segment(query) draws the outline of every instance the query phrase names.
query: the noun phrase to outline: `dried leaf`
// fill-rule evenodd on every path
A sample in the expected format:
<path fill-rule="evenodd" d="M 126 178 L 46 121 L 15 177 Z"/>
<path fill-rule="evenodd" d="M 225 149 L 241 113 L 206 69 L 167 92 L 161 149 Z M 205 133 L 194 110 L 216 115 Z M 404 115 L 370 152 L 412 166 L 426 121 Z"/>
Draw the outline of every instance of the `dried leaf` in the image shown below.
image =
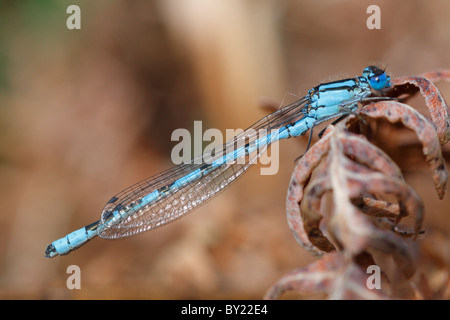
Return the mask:
<path fill-rule="evenodd" d="M 294 290 L 306 294 L 323 293 L 327 293 L 330 299 L 389 299 L 383 290 L 371 289 L 367 286 L 367 282 L 369 275 L 362 270 L 360 266 L 351 260 L 346 259 L 341 255 L 337 253 L 331 253 L 319 260 L 303 268 L 295 270 L 284 276 L 268 290 L 264 298 L 267 299 L 278 299 L 285 291 Z M 384 281 L 381 288 L 389 288 L 388 284 Z"/>
<path fill-rule="evenodd" d="M 430 80 L 424 77 L 401 77 L 392 80 L 393 90 L 393 96 L 398 96 L 403 93 L 414 93 L 418 88 L 422 96 L 425 100 L 426 105 L 430 113 L 432 121 L 436 127 L 436 132 L 442 145 L 450 140 L 450 122 L 448 105 L 438 89 Z M 436 79 L 446 79 L 448 82 L 448 77 L 445 76 L 450 72 L 446 70 L 442 70 L 442 73 L 436 72 L 426 74 L 429 76 Z"/>
<path fill-rule="evenodd" d="M 332 299 L 385 299 L 393 295 L 387 291 L 375 292 L 368 289 L 364 282 L 367 277 L 363 269 L 373 258 L 368 252 L 381 252 L 393 258 L 397 274 L 406 281 L 414 275 L 416 266 L 409 240 L 420 234 L 423 221 L 423 204 L 420 198 L 405 181 L 399 168 L 384 152 L 369 142 L 365 137 L 350 132 L 347 128 L 357 118 L 351 116 L 336 126 L 329 126 L 324 135 L 297 163 L 289 185 L 287 201 L 287 215 L 288 223 L 298 243 L 314 255 L 323 256 L 319 261 L 286 275 L 268 291 L 265 298 L 276 299 L 286 290 L 296 290 L 306 293 L 324 292 Z M 450 123 L 447 104 L 438 90 L 431 81 L 443 80 L 450 81 L 450 70 L 437 70 L 418 77 L 404 77 L 391 80 L 395 87 L 386 95 L 396 97 L 406 94 L 410 96 L 420 91 L 431 114 L 431 121 L 406 104 L 395 101 L 381 101 L 364 106 L 360 112 L 369 119 L 383 118 L 392 123 L 400 122 L 406 127 L 414 131 L 422 145 L 422 149 L 432 173 L 438 196 L 443 198 L 448 175 L 440 146 L 450 140 Z M 408 297 L 419 299 L 431 297 L 426 279 L 422 276 L 418 287 L 407 281 Z M 414 217 L 411 227 L 398 224 L 407 216 Z"/>
<path fill-rule="evenodd" d="M 396 246 L 388 241 L 398 242 L 398 239 L 391 239 L 392 235 L 385 235 L 386 230 L 380 229 L 366 217 L 365 212 L 355 206 L 352 199 L 358 199 L 361 194 L 376 195 L 389 194 L 397 199 L 400 210 L 388 211 L 385 206 L 386 218 L 396 217 L 397 223 L 406 215 L 416 215 L 414 230 L 418 234 L 422 221 L 422 202 L 415 192 L 406 184 L 397 166 L 379 149 L 371 144 L 364 138 L 349 132 L 344 128 L 344 123 L 335 128 L 328 131 L 319 144 L 314 145 L 303 158 L 299 160 L 291 180 L 289 191 L 287 216 L 292 230 L 302 246 L 306 246 L 308 250 L 328 252 L 336 248 L 344 249 L 356 255 L 370 247 L 374 247 L 385 252 Z M 333 203 L 334 207 L 332 211 L 323 210 L 322 202 L 327 192 L 333 192 Z M 326 165 L 318 167 L 319 161 L 325 161 Z M 317 168 L 314 178 L 310 180 L 314 168 Z M 330 150 L 326 154 L 322 150 L 328 146 Z M 369 157 L 373 157 L 374 161 L 370 164 Z M 368 209 L 366 205 L 361 207 Z"/>
<path fill-rule="evenodd" d="M 400 121 L 404 126 L 414 131 L 423 146 L 423 152 L 426 158 L 426 161 L 432 171 L 433 178 L 439 198 L 442 199 L 445 194 L 446 183 L 448 178 L 448 172 L 446 168 L 439 141 L 434 126 L 422 115 L 414 109 L 405 104 L 394 101 L 382 101 L 365 106 L 360 112 L 372 118 L 383 118 L 393 123 Z"/>
<path fill-rule="evenodd" d="M 289 226 L 292 231 L 297 242 L 305 249 L 314 255 L 319 256 L 323 255 L 323 251 L 322 251 L 312 244 L 304 228 L 304 224 L 300 212 L 299 202 L 302 200 L 304 192 L 304 186 L 308 181 L 313 171 L 320 162 L 321 159 L 327 152 L 329 136 L 326 133 L 307 153 L 302 156 L 295 168 L 289 184 L 286 207 L 287 221 Z"/>

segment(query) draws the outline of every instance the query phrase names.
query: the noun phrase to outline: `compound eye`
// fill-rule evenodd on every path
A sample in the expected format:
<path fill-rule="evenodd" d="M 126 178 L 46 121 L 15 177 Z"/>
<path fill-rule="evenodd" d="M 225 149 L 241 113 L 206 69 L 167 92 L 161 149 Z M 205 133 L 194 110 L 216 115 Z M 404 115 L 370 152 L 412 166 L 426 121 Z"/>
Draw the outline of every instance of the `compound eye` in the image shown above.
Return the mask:
<path fill-rule="evenodd" d="M 380 90 L 386 87 L 388 87 L 388 84 L 389 80 L 385 73 L 384 73 L 377 75 L 370 78 L 369 81 L 371 87 L 375 90 Z"/>

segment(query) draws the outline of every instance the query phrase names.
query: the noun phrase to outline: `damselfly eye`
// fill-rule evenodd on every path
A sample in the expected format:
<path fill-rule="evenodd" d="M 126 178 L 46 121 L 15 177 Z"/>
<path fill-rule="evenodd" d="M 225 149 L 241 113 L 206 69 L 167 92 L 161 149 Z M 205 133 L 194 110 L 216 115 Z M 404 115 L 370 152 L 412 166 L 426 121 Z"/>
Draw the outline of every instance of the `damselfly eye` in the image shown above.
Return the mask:
<path fill-rule="evenodd" d="M 375 90 L 380 90 L 382 89 L 390 86 L 389 81 L 389 79 L 384 72 L 381 74 L 377 75 L 370 78 L 369 81 L 371 87 Z"/>

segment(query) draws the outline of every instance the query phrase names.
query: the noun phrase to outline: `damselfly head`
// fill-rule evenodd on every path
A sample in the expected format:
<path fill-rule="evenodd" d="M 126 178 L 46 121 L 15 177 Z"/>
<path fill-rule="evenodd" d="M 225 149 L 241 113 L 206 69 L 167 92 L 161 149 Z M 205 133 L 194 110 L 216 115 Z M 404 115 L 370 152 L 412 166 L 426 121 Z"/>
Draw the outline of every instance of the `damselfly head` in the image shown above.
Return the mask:
<path fill-rule="evenodd" d="M 375 66 L 370 66 L 363 70 L 363 77 L 364 77 L 368 80 L 371 87 L 375 90 L 381 90 L 385 88 L 389 88 L 391 85 L 390 81 L 390 77 L 386 75 L 385 71 Z"/>

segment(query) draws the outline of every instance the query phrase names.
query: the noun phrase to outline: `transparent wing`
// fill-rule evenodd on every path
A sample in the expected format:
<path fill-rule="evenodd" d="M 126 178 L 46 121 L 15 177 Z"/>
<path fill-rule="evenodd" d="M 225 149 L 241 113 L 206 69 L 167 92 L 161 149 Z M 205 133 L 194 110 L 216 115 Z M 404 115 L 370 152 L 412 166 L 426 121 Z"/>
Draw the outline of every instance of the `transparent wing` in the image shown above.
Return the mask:
<path fill-rule="evenodd" d="M 246 153 L 237 158 L 234 164 L 226 163 L 214 166 L 209 164 L 223 156 L 211 154 L 194 159 L 190 163 L 179 165 L 140 182 L 126 189 L 112 198 L 103 209 L 101 221 L 105 226 L 99 233 L 100 237 L 108 239 L 117 239 L 137 234 L 169 223 L 183 216 L 221 192 L 247 170 L 266 150 L 269 145 L 263 144 L 256 149 Z M 297 122 L 305 116 L 303 109 L 304 105 L 307 100 L 305 97 L 272 113 L 259 121 L 218 149 L 222 149 L 222 155 L 236 147 L 242 141 L 246 144 L 254 142 L 261 138 L 261 129 L 276 130 L 288 124 Z M 127 214 L 124 219 L 114 224 L 106 223 L 113 210 L 126 210 Z M 156 190 L 161 190 L 157 198 L 142 207 L 136 205 L 140 199 Z M 201 172 L 185 183 L 174 187 L 175 182 L 195 172 Z"/>

